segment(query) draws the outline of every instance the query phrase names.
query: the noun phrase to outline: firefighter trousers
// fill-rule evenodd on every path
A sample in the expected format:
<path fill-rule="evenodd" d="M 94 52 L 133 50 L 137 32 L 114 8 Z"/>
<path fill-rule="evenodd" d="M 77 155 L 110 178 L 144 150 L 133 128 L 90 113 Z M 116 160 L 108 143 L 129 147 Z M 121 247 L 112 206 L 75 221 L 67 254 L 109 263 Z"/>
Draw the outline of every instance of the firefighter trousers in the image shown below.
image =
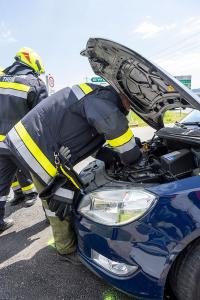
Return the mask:
<path fill-rule="evenodd" d="M 9 149 L 8 145 L 7 145 L 0 141 L 0 223 L 4 221 L 6 201 L 10 188 L 17 169 L 23 169 L 24 167 L 22 158 L 22 162 L 15 153 Z M 76 238 L 75 233 L 73 229 L 72 223 L 70 218 L 66 218 L 64 221 L 60 221 L 60 219 L 54 213 L 49 210 L 47 202 L 43 199 L 43 205 L 47 216 L 50 222 L 57 251 L 61 254 L 68 254 L 74 252 L 76 248 Z M 40 192 L 44 189 L 44 185 L 41 184 L 38 178 L 34 174 L 33 179 L 37 190 Z"/>
<path fill-rule="evenodd" d="M 74 252 L 76 249 L 76 237 L 71 219 L 71 218 L 67 217 L 62 221 L 56 216 L 54 212 L 50 211 L 50 210 L 46 201 L 42 199 L 42 204 L 45 211 L 46 216 L 48 219 L 52 228 L 53 235 L 55 244 L 57 251 L 61 254 L 68 254 Z M 31 174 L 34 183 L 38 193 L 43 192 L 41 191 L 45 188 L 44 187 L 33 174 Z"/>
<path fill-rule="evenodd" d="M 14 178 L 12 185 L 11 185 L 13 192 L 17 192 L 21 191 L 25 196 L 29 194 L 36 193 L 36 190 L 30 174 L 25 168 L 21 168 L 23 169 L 18 169 Z"/>
<path fill-rule="evenodd" d="M 0 223 L 3 223 L 4 218 L 5 214 L 5 209 L 7 197 L 9 193 L 12 182 L 17 171 L 17 169 L 21 169 L 25 168 L 21 164 L 15 157 L 4 143 L 5 142 L 0 142 Z"/>

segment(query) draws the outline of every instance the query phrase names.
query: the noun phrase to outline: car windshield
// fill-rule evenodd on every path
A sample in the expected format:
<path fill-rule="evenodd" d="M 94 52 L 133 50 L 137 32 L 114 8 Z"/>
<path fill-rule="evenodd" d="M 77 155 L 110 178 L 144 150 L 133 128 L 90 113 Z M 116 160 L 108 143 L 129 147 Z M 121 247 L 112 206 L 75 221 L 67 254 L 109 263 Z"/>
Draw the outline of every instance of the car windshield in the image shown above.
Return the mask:
<path fill-rule="evenodd" d="M 189 123 L 200 123 L 200 111 L 196 110 L 194 110 L 190 113 L 183 119 L 182 120 L 180 123 L 184 124 Z"/>

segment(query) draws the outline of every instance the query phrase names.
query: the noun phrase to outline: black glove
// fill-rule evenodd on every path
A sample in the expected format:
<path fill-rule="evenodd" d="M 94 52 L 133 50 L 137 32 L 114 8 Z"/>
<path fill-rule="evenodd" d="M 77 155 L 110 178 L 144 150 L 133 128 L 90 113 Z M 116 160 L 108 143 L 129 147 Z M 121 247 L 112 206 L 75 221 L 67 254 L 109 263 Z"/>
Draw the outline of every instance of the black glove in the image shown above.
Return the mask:
<path fill-rule="evenodd" d="M 74 190 L 73 189 L 73 185 L 69 182 L 65 176 L 59 174 L 55 177 L 52 180 L 49 184 L 39 195 L 40 198 L 46 201 L 48 205 L 50 210 L 55 213 L 55 215 L 59 217 L 60 220 L 64 220 L 65 216 L 71 215 L 73 202 L 74 202 L 74 199 L 69 199 L 69 201 L 65 198 L 59 197 L 56 193 L 59 189 L 60 187 L 65 188 L 65 183 L 66 185 L 66 189 Z M 76 193 L 73 195 L 77 196 L 77 192 L 73 192 Z"/>
<path fill-rule="evenodd" d="M 67 146 L 65 147 L 66 146 L 61 146 L 60 150 L 59 151 L 59 156 L 61 160 L 61 163 L 66 164 L 64 163 L 68 163 L 70 158 L 71 158 L 70 150 Z"/>
<path fill-rule="evenodd" d="M 134 136 L 135 140 L 135 141 L 139 148 L 142 148 L 143 147 L 140 139 L 141 138 L 135 137 Z"/>
<path fill-rule="evenodd" d="M 105 168 L 107 169 L 111 167 L 112 166 L 116 166 L 117 164 L 121 164 L 121 162 L 118 153 L 107 147 L 102 147 L 97 153 L 95 156 L 95 158 L 104 162 L 105 164 Z"/>
<path fill-rule="evenodd" d="M 50 199 L 49 199 L 48 203 L 49 209 L 53 212 L 55 212 L 55 214 L 62 222 L 66 217 L 70 217 L 72 214 L 73 209 L 72 204 L 65 203 L 54 199 L 54 198 Z"/>
<path fill-rule="evenodd" d="M 137 144 L 133 147 L 133 148 L 126 152 L 122 153 L 120 153 L 120 157 L 123 164 L 127 166 L 128 165 L 132 165 L 138 162 L 142 157 L 142 151 L 141 153 L 140 149 Z"/>
<path fill-rule="evenodd" d="M 79 196 L 82 195 L 80 191 L 79 190 L 75 190 L 74 193 L 73 199 L 69 199 L 61 197 L 55 194 L 48 202 L 49 208 L 51 211 L 55 212 L 55 214 L 61 221 L 65 219 L 67 217 L 71 217 L 74 209 L 76 206 L 79 199 Z M 68 184 L 66 188 L 68 190 L 70 190 Z M 63 188 L 65 188 L 64 186 Z"/>

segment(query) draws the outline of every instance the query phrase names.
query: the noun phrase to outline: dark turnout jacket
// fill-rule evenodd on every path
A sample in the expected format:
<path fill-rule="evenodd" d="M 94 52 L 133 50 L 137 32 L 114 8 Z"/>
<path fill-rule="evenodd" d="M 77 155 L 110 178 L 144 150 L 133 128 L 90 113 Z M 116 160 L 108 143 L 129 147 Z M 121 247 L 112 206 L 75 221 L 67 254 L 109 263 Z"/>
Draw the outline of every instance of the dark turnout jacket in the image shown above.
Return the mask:
<path fill-rule="evenodd" d="M 23 158 L 35 174 L 41 178 L 44 183 L 48 183 L 56 173 L 54 158 L 54 153 L 59 151 L 61 146 L 68 146 L 71 153 L 71 163 L 73 165 L 90 155 L 100 148 L 105 142 L 122 156 L 126 155 L 136 147 L 135 140 L 132 132 L 128 126 L 128 122 L 119 95 L 111 86 L 105 87 L 89 84 L 76 85 L 71 88 L 64 88 L 43 101 L 32 110 L 9 132 L 8 137 L 9 141 L 19 156 Z"/>
<path fill-rule="evenodd" d="M 14 64 L 6 69 L 0 73 L 0 140 L 4 140 L 4 137 L 13 126 L 21 119 L 34 107 L 43 99 L 47 97 L 48 95 L 46 87 L 42 80 L 38 78 L 32 69 L 24 65 L 18 63 L 14 63 Z"/>

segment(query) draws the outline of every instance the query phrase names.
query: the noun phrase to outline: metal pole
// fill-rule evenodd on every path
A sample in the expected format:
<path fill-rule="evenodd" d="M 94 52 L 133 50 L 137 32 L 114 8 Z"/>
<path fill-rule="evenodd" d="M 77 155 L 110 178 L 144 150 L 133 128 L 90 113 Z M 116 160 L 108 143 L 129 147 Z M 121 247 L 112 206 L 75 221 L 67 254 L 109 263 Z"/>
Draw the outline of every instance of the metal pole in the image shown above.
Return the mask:
<path fill-rule="evenodd" d="M 49 95 L 49 88 L 48 79 L 48 75 L 46 75 L 46 87 Z"/>

